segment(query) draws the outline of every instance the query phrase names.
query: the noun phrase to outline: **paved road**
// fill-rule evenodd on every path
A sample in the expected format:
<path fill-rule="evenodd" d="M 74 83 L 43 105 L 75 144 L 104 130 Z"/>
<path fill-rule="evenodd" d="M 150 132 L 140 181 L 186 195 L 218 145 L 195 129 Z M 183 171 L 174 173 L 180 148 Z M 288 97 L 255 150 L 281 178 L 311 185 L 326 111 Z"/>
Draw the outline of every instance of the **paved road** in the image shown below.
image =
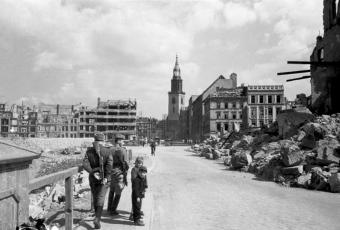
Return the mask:
<path fill-rule="evenodd" d="M 340 195 L 322 192 L 309 191 L 303 189 L 285 188 L 270 182 L 259 181 L 250 174 L 225 170 L 224 165 L 216 161 L 211 161 L 195 156 L 190 152 L 184 151 L 185 147 L 161 147 L 157 149 L 154 167 L 149 176 L 149 181 L 151 188 L 149 192 L 152 196 L 153 210 L 151 214 L 151 224 L 148 228 L 156 230 L 191 229 L 195 230 L 222 229 L 300 229 L 329 229 L 340 229 Z"/>

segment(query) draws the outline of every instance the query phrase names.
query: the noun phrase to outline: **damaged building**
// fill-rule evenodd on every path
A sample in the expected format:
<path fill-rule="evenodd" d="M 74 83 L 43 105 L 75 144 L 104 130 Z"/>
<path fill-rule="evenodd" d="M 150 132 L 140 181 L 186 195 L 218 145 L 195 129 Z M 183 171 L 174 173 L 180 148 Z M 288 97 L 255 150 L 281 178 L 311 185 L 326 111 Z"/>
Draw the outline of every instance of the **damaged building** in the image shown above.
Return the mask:
<path fill-rule="evenodd" d="M 125 139 L 132 139 L 136 134 L 136 116 L 137 104 L 136 100 L 114 100 L 102 101 L 98 97 L 98 103 L 96 108 L 83 107 L 79 109 L 75 115 L 79 121 L 79 137 L 93 137 L 95 132 L 102 132 L 106 135 L 107 139 L 113 139 L 115 134 L 120 134 L 124 135 Z"/>
<path fill-rule="evenodd" d="M 310 71 L 311 69 L 311 107 L 312 111 L 318 114 L 331 114 L 340 112 L 340 102 L 339 104 L 340 92 L 339 88 L 340 86 L 340 5 L 339 0 L 324 0 L 323 19 L 324 33 L 323 37 L 318 35 L 316 45 L 310 58 L 311 64 Z"/>
<path fill-rule="evenodd" d="M 231 89 L 217 88 L 215 93 L 211 94 L 203 101 L 205 113 L 203 117 L 203 130 L 204 136 L 208 136 L 211 134 L 223 133 L 226 131 L 231 132 L 235 130 L 239 130 L 241 128 L 242 124 L 243 109 L 246 105 L 247 98 L 246 95 L 246 87 L 240 87 Z"/>
<path fill-rule="evenodd" d="M 277 119 L 277 115 L 285 108 L 285 104 L 284 89 L 283 85 L 251 85 L 247 87 L 247 105 L 245 109 L 245 113 L 246 115 L 244 123 L 246 128 L 255 127 L 261 127 L 265 125 L 269 125 L 273 123 Z"/>

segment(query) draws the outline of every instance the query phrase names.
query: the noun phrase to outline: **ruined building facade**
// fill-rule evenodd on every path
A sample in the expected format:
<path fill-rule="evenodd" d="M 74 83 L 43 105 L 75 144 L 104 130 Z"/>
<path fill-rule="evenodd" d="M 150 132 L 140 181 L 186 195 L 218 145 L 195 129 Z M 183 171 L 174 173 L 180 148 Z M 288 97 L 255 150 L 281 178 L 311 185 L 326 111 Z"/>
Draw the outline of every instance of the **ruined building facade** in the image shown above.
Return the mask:
<path fill-rule="evenodd" d="M 318 114 L 328 114 L 340 112 L 340 102 L 339 104 L 340 92 L 339 88 L 340 86 L 340 5 L 339 0 L 324 0 L 323 18 L 324 32 L 324 37 L 318 35 L 316 45 L 310 58 L 311 62 L 311 109 Z"/>
<path fill-rule="evenodd" d="M 265 125 L 269 125 L 275 121 L 276 121 L 277 114 L 285 108 L 285 104 L 284 89 L 283 85 L 252 85 L 247 87 L 247 104 L 245 108 L 245 115 L 244 120 L 245 128 L 256 127 L 261 127 Z"/>
<path fill-rule="evenodd" d="M 136 120 L 137 102 L 134 100 L 115 100 L 101 101 L 99 97 L 98 100 L 97 107 L 95 108 L 82 107 L 77 111 L 76 116 L 79 121 L 79 137 L 93 137 L 95 132 L 103 132 L 106 136 L 107 139 L 113 139 L 115 134 L 120 134 L 124 135 L 125 139 L 131 139 L 135 136 L 136 132 Z"/>
<path fill-rule="evenodd" d="M 173 71 L 173 76 L 171 82 L 171 90 L 168 94 L 168 108 L 167 127 L 166 136 L 171 139 L 179 139 L 180 137 L 180 115 L 181 111 L 184 107 L 185 94 L 182 87 L 183 86 L 183 82 L 181 78 L 181 73 L 178 60 L 178 56 L 176 56 L 176 60 L 175 65 Z"/>
<path fill-rule="evenodd" d="M 226 89 L 217 89 L 216 93 L 211 94 L 203 101 L 205 113 L 203 117 L 203 132 L 204 136 L 208 136 L 211 134 L 215 134 L 236 131 L 240 129 L 242 126 L 243 109 L 246 105 L 247 100 L 245 87 L 236 87 L 238 88 Z"/>
<path fill-rule="evenodd" d="M 207 113 L 210 113 L 206 109 L 204 104 L 209 102 L 205 100 L 211 95 L 213 95 L 220 91 L 224 91 L 230 89 L 235 89 L 237 86 L 237 76 L 234 72 L 228 79 L 221 75 L 198 96 L 192 96 L 189 101 L 188 112 L 188 131 L 189 135 L 188 139 L 190 139 L 194 141 L 198 141 L 202 140 L 207 133 L 207 129 L 208 128 L 204 129 L 204 125 L 208 122 L 203 122 L 205 117 L 207 119 Z M 216 127 L 211 129 L 217 129 L 217 124 Z"/>

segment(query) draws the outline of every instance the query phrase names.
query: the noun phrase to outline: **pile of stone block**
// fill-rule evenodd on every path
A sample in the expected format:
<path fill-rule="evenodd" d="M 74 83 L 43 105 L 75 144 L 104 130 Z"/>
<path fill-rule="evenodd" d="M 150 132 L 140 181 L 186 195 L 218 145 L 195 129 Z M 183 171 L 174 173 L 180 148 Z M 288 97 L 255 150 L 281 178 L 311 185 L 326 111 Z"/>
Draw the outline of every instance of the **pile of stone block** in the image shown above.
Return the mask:
<path fill-rule="evenodd" d="M 195 148 L 200 155 L 210 159 L 222 158 L 225 165 L 232 169 L 245 171 L 256 174 L 254 175 L 265 180 L 271 180 L 286 186 L 294 186 L 310 189 L 334 192 L 340 192 L 340 114 L 328 115 L 317 117 L 305 111 L 290 111 L 288 115 L 283 113 L 281 117 L 278 117 L 278 123 L 260 131 L 232 134 L 226 139 L 221 138 L 209 139 L 202 144 Z"/>

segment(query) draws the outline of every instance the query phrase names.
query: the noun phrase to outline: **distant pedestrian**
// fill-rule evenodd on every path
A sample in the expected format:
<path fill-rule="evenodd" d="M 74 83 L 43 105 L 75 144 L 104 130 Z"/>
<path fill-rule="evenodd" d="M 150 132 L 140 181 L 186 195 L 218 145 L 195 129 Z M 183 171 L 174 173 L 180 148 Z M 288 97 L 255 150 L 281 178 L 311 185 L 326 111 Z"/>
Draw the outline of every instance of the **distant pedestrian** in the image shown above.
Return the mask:
<path fill-rule="evenodd" d="M 156 145 L 155 141 L 152 140 L 150 144 L 151 150 L 151 155 L 154 156 L 155 156 Z"/>
<path fill-rule="evenodd" d="M 93 198 L 93 204 L 95 211 L 94 228 L 97 229 L 101 228 L 100 222 L 106 194 L 109 185 L 108 182 L 110 177 L 112 165 L 112 154 L 110 154 L 109 148 L 104 147 L 105 141 L 104 143 L 105 137 L 103 133 L 97 133 L 94 138 L 93 147 L 88 148 L 83 161 L 83 166 L 85 170 L 89 173 L 89 180 L 91 191 Z"/>
<path fill-rule="evenodd" d="M 117 210 L 118 205 L 121 197 L 121 194 L 125 186 L 127 186 L 127 172 L 129 168 L 128 164 L 125 159 L 126 151 L 126 150 L 122 145 L 123 136 L 118 134 L 115 138 L 115 145 L 112 158 L 113 158 L 112 170 L 111 177 L 111 182 L 109 195 L 108 200 L 107 210 L 110 215 L 117 215 L 119 214 Z"/>
<path fill-rule="evenodd" d="M 142 220 L 141 221 L 141 217 L 142 209 L 141 211 L 142 205 L 142 199 L 145 198 L 145 191 L 147 187 L 146 177 L 147 169 L 145 166 L 140 166 L 137 175 L 132 181 L 132 196 L 133 216 L 133 220 L 135 224 L 140 226 L 144 226 L 144 224 Z"/>

